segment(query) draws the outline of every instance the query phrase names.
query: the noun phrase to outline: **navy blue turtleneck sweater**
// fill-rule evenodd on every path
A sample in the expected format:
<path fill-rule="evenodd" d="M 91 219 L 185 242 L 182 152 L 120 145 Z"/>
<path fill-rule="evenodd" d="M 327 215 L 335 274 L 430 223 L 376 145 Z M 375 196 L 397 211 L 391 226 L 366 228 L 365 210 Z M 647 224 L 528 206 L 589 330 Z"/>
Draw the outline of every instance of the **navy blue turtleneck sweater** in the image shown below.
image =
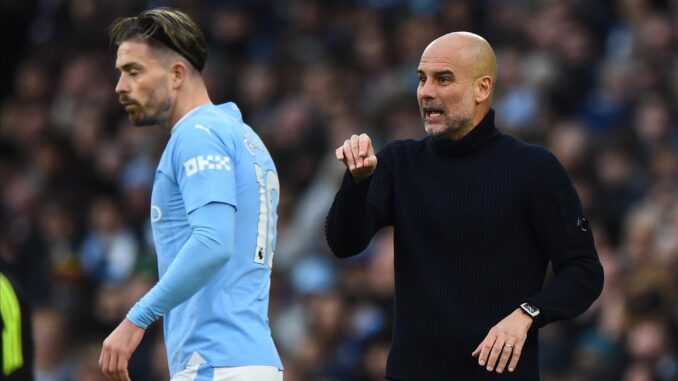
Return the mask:
<path fill-rule="evenodd" d="M 387 364 L 386 377 L 401 380 L 504 380 L 539 381 L 537 336 L 538 328 L 553 321 L 571 318 L 585 311 L 602 291 L 603 273 L 577 193 L 564 169 L 553 155 L 543 148 L 525 143 L 496 130 L 493 119 L 495 113 L 491 110 L 469 134 L 457 141 L 441 141 L 431 137 L 420 140 L 393 141 L 378 153 L 378 167 L 369 179 L 356 184 L 348 171 L 326 219 L 326 237 L 332 252 L 339 257 L 347 257 L 360 253 L 379 229 L 388 225 L 394 226 L 395 270 L 394 323 L 392 345 Z M 492 327 L 512 312 L 525 300 L 535 305 L 542 311 L 529 333 L 515 372 L 499 374 L 485 370 L 471 354 Z M 545 272 L 550 261 L 554 271 L 554 278 L 544 286 Z"/>

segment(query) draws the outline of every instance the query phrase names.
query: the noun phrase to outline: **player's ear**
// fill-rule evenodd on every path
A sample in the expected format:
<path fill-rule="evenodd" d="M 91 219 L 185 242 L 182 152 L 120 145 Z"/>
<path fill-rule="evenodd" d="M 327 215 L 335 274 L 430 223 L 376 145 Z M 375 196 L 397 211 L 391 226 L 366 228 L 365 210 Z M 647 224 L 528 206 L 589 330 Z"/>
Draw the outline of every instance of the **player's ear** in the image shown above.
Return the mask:
<path fill-rule="evenodd" d="M 170 68 L 170 76 L 172 87 L 175 89 L 181 86 L 187 78 L 189 74 L 189 69 L 186 63 L 182 61 L 175 61 Z"/>

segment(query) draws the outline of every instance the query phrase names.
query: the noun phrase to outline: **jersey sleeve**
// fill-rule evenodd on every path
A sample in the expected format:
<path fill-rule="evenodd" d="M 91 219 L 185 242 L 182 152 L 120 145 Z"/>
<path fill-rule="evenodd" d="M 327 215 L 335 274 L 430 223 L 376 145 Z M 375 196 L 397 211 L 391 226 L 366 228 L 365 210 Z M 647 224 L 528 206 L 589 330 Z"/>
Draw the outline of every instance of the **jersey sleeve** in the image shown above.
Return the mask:
<path fill-rule="evenodd" d="M 235 174 L 234 162 L 236 158 L 236 146 L 232 136 L 225 134 L 218 134 L 209 123 L 197 121 L 196 122 L 188 121 L 190 125 L 179 131 L 175 145 L 172 160 L 175 178 L 180 189 L 187 213 L 212 202 L 219 202 L 229 204 L 237 208 Z"/>
<path fill-rule="evenodd" d="M 181 249 L 176 258 L 154 287 L 134 305 L 127 315 L 128 319 L 139 327 L 145 329 L 153 322 L 178 305 L 184 302 L 201 289 L 217 274 L 230 259 L 234 253 L 235 217 L 235 209 L 222 203 L 211 203 L 188 214 L 188 218 L 192 233 L 188 240 Z"/>

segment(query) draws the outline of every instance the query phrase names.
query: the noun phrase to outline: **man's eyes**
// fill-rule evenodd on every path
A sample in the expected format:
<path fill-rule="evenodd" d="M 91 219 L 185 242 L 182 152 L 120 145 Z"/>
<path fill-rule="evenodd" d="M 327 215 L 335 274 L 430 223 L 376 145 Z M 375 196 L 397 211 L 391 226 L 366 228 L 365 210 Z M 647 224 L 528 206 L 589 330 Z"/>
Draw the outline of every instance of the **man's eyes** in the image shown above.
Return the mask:
<path fill-rule="evenodd" d="M 447 76 L 436 77 L 437 82 L 442 83 L 447 83 L 451 82 L 451 77 Z M 419 77 L 418 78 L 418 82 L 421 84 L 425 83 L 427 79 L 426 77 L 421 76 Z"/>

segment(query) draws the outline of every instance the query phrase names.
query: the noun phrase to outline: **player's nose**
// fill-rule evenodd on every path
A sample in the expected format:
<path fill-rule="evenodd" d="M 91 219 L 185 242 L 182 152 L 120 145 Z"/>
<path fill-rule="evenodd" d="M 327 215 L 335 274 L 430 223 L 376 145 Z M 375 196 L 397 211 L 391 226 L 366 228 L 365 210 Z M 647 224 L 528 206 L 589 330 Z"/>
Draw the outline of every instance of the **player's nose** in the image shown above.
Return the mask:
<path fill-rule="evenodd" d="M 129 93 L 130 89 L 123 76 L 121 76 L 118 80 L 116 84 L 115 89 L 116 94 L 127 93 Z"/>

